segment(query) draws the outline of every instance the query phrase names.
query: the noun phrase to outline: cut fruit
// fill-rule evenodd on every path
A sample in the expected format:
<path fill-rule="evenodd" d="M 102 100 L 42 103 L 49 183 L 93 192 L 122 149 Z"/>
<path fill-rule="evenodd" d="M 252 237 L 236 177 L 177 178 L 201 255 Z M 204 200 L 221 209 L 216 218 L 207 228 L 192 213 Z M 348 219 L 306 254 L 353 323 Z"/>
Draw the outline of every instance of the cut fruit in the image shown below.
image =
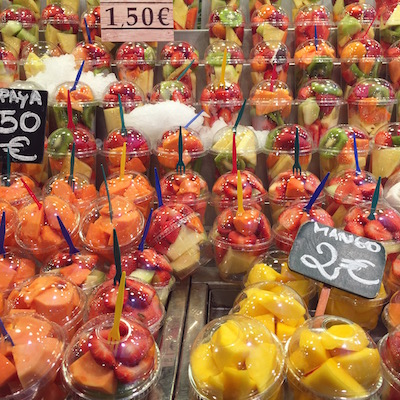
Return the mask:
<path fill-rule="evenodd" d="M 180 229 L 178 236 L 174 242 L 170 246 L 167 252 L 167 256 L 172 262 L 183 255 L 191 249 L 197 247 L 196 245 L 200 244 L 204 239 L 204 234 L 201 234 L 191 229 L 190 229 L 183 225 Z"/>

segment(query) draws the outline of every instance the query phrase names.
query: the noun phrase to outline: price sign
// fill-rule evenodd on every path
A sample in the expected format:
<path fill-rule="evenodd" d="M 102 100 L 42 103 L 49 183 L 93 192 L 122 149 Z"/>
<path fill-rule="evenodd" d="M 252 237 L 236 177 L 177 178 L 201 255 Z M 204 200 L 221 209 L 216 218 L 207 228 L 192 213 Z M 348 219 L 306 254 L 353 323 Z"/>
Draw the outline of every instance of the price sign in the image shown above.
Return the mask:
<path fill-rule="evenodd" d="M 134 41 L 169 41 L 174 40 L 173 19 L 173 7 L 172 0 L 149 1 L 145 0 L 124 1 L 110 0 L 101 0 L 100 4 L 101 22 L 101 30 L 102 40 L 115 42 Z"/>
<path fill-rule="evenodd" d="M 12 162 L 21 163 L 41 163 L 43 158 L 45 131 L 47 112 L 47 101 L 48 91 L 28 90 L 12 89 L 0 88 L 0 155 L 4 160 L 9 151 Z"/>
<path fill-rule="evenodd" d="M 378 242 L 352 234 L 343 230 L 333 228 L 314 222 L 308 222 L 300 227 L 289 256 L 289 263 L 290 269 L 311 278 L 329 285 L 366 298 L 375 298 L 379 291 L 385 266 L 386 257 L 384 247 Z"/>

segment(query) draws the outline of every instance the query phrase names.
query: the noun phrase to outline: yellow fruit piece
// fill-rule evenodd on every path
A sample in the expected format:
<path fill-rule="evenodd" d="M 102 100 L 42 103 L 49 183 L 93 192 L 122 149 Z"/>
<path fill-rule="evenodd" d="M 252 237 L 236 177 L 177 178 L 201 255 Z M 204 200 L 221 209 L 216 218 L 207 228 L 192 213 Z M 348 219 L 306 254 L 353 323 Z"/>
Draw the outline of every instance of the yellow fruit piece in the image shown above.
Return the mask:
<path fill-rule="evenodd" d="M 247 286 L 256 283 L 270 281 L 272 282 L 277 281 L 281 281 L 281 275 L 272 268 L 265 264 L 261 263 L 253 266 L 249 273 L 246 284 Z"/>
<path fill-rule="evenodd" d="M 246 360 L 246 367 L 250 377 L 255 383 L 257 387 L 258 392 L 260 393 L 266 389 L 271 381 L 273 376 L 273 372 L 276 368 L 277 361 L 276 356 L 276 346 L 273 344 L 266 343 L 262 343 L 251 350 Z"/>
<path fill-rule="evenodd" d="M 259 315 L 261 316 L 255 316 L 254 318 L 261 322 L 270 332 L 275 333 L 276 333 L 275 322 L 275 317 L 271 314 L 267 313 L 269 314 Z"/>
<path fill-rule="evenodd" d="M 224 374 L 222 371 L 220 374 L 212 376 L 209 377 L 208 382 L 207 388 L 209 392 L 211 392 L 214 397 L 215 395 L 215 398 L 223 398 L 224 386 Z"/>
<path fill-rule="evenodd" d="M 348 350 L 353 351 L 360 351 L 368 346 L 369 342 L 367 337 L 365 333 L 362 328 L 355 324 L 340 324 L 332 326 L 325 331 L 321 333 L 321 340 L 322 344 L 326 350 L 331 350 L 339 348 Z"/>
<path fill-rule="evenodd" d="M 346 355 L 338 356 L 332 358 L 336 363 L 350 375 L 360 384 L 365 387 L 369 387 L 375 383 L 376 383 L 380 375 L 380 356 L 377 349 L 366 348 L 362 350 L 352 353 Z"/>
<path fill-rule="evenodd" d="M 288 339 L 292 336 L 294 332 L 297 328 L 297 326 L 292 327 L 292 326 L 287 325 L 278 321 L 277 324 L 276 330 L 276 334 L 278 338 L 281 342 L 286 343 Z"/>
<path fill-rule="evenodd" d="M 223 400 L 236 400 L 242 398 L 248 398 L 251 394 L 255 394 L 257 389 L 255 382 L 251 378 L 248 370 L 240 370 L 233 368 L 226 367 L 223 371 L 224 379 L 224 387 Z"/>
<path fill-rule="evenodd" d="M 252 297 L 247 297 L 247 298 L 239 302 L 240 309 L 237 314 L 245 315 L 253 317 L 260 316 L 266 314 L 270 313 L 269 312 L 256 298 Z"/>
<path fill-rule="evenodd" d="M 287 281 L 287 286 L 291 287 L 294 290 L 303 298 L 307 297 L 310 291 L 310 282 L 306 280 L 302 279 L 304 280 L 296 280 L 288 282 Z"/>
<path fill-rule="evenodd" d="M 207 384 L 210 377 L 220 374 L 221 370 L 217 368 L 212 356 L 211 343 L 201 343 L 198 347 L 194 349 L 191 355 L 190 360 L 191 371 L 196 382 L 200 387 L 202 383 Z"/>

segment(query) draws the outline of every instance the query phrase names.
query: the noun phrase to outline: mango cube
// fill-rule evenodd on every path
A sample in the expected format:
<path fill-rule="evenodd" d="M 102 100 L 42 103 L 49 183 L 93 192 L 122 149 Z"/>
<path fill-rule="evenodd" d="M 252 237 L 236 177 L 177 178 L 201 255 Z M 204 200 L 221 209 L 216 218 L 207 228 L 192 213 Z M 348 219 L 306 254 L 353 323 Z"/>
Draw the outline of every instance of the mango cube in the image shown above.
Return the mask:
<path fill-rule="evenodd" d="M 212 356 L 212 352 L 210 343 L 202 343 L 192 352 L 190 360 L 191 368 L 193 376 L 197 382 L 201 385 L 202 382 L 207 383 L 210 378 L 220 373 L 221 371 L 217 367 Z"/>
<path fill-rule="evenodd" d="M 245 398 L 252 394 L 255 394 L 257 390 L 255 382 L 251 379 L 249 371 L 245 369 L 241 370 L 234 368 L 227 367 L 223 369 L 224 383 L 224 391 L 223 400 L 236 400 L 240 398 Z"/>
<path fill-rule="evenodd" d="M 325 331 L 321 333 L 321 341 L 326 350 L 333 350 L 339 348 L 348 350 L 353 351 L 360 351 L 368 346 L 369 342 L 367 337 L 365 333 L 362 328 L 355 324 L 341 324 L 337 325 L 334 325 L 330 327 Z"/>

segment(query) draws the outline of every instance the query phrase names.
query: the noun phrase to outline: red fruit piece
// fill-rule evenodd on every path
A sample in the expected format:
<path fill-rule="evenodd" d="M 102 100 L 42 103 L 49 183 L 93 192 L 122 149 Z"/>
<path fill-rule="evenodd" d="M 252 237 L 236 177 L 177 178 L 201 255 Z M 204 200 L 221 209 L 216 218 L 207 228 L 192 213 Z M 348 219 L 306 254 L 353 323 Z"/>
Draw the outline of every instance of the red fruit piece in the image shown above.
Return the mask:
<path fill-rule="evenodd" d="M 379 146 L 387 146 L 391 147 L 393 145 L 391 133 L 387 131 L 381 131 L 377 133 L 375 137 L 375 144 Z"/>
<path fill-rule="evenodd" d="M 364 237 L 365 235 L 364 229 L 363 225 L 355 221 L 349 221 L 346 225 L 344 229 L 344 230 L 349 232 L 358 236 Z"/>
<path fill-rule="evenodd" d="M 390 335 L 389 336 L 387 340 L 387 350 L 384 355 L 387 355 L 389 364 L 397 371 L 400 371 L 400 332 L 398 331 Z"/>
<path fill-rule="evenodd" d="M 331 216 L 324 209 L 318 208 L 314 208 L 313 206 L 310 211 L 310 216 L 311 220 L 318 222 L 322 224 L 327 225 L 332 227 L 334 226 L 334 222 Z"/>
<path fill-rule="evenodd" d="M 400 258 L 396 258 L 392 263 L 391 270 L 392 274 L 398 279 L 400 278 Z M 391 302 L 395 302 L 396 303 L 400 302 L 400 292 L 396 292 L 398 293 L 391 299 Z M 397 297 L 397 301 L 396 302 L 395 297 Z"/>
<path fill-rule="evenodd" d="M 120 383 L 127 384 L 134 383 L 135 381 L 145 379 L 151 373 L 154 363 L 154 359 L 153 355 L 149 355 L 149 356 L 143 359 L 137 366 L 131 367 L 126 366 L 121 363 L 114 368 L 114 372 L 117 379 Z"/>
<path fill-rule="evenodd" d="M 154 344 L 151 334 L 147 331 L 147 336 L 143 335 L 138 335 L 138 337 L 131 337 L 126 340 L 120 342 L 117 349 L 115 356 L 116 360 L 126 366 L 134 366 L 138 364 L 147 354 L 150 349 Z"/>
<path fill-rule="evenodd" d="M 126 283 L 129 291 L 128 299 L 131 306 L 135 308 L 144 308 L 148 307 L 151 303 L 156 293 L 153 287 L 137 280 L 133 279 L 128 279 Z"/>
<path fill-rule="evenodd" d="M 400 215 L 394 210 L 388 208 L 383 211 L 383 212 L 378 218 L 382 225 L 388 230 L 393 233 L 396 232 L 400 232 Z"/>
<path fill-rule="evenodd" d="M 393 237 L 391 233 L 377 220 L 371 220 L 373 221 L 368 221 L 368 222 L 365 226 L 365 233 L 366 237 L 379 241 L 385 241 L 393 239 Z"/>
<path fill-rule="evenodd" d="M 113 367 L 116 365 L 116 360 L 107 342 L 93 335 L 89 339 L 88 346 L 92 355 L 96 362 L 104 366 Z"/>
<path fill-rule="evenodd" d="M 279 217 L 278 221 L 279 223 L 285 230 L 290 231 L 297 231 L 300 225 L 300 222 L 304 212 L 302 211 L 300 207 L 295 206 L 289 208 L 282 212 L 282 213 Z"/>
<path fill-rule="evenodd" d="M 236 245 L 248 245 L 255 244 L 257 239 L 255 235 L 245 236 L 235 231 L 231 231 L 228 236 L 228 240 L 232 243 Z"/>
<path fill-rule="evenodd" d="M 240 233 L 245 236 L 249 236 L 255 234 L 258 228 L 259 219 L 260 215 L 259 211 L 255 210 L 245 210 L 241 213 L 239 213 L 234 217 L 233 222 L 235 229 Z"/>

